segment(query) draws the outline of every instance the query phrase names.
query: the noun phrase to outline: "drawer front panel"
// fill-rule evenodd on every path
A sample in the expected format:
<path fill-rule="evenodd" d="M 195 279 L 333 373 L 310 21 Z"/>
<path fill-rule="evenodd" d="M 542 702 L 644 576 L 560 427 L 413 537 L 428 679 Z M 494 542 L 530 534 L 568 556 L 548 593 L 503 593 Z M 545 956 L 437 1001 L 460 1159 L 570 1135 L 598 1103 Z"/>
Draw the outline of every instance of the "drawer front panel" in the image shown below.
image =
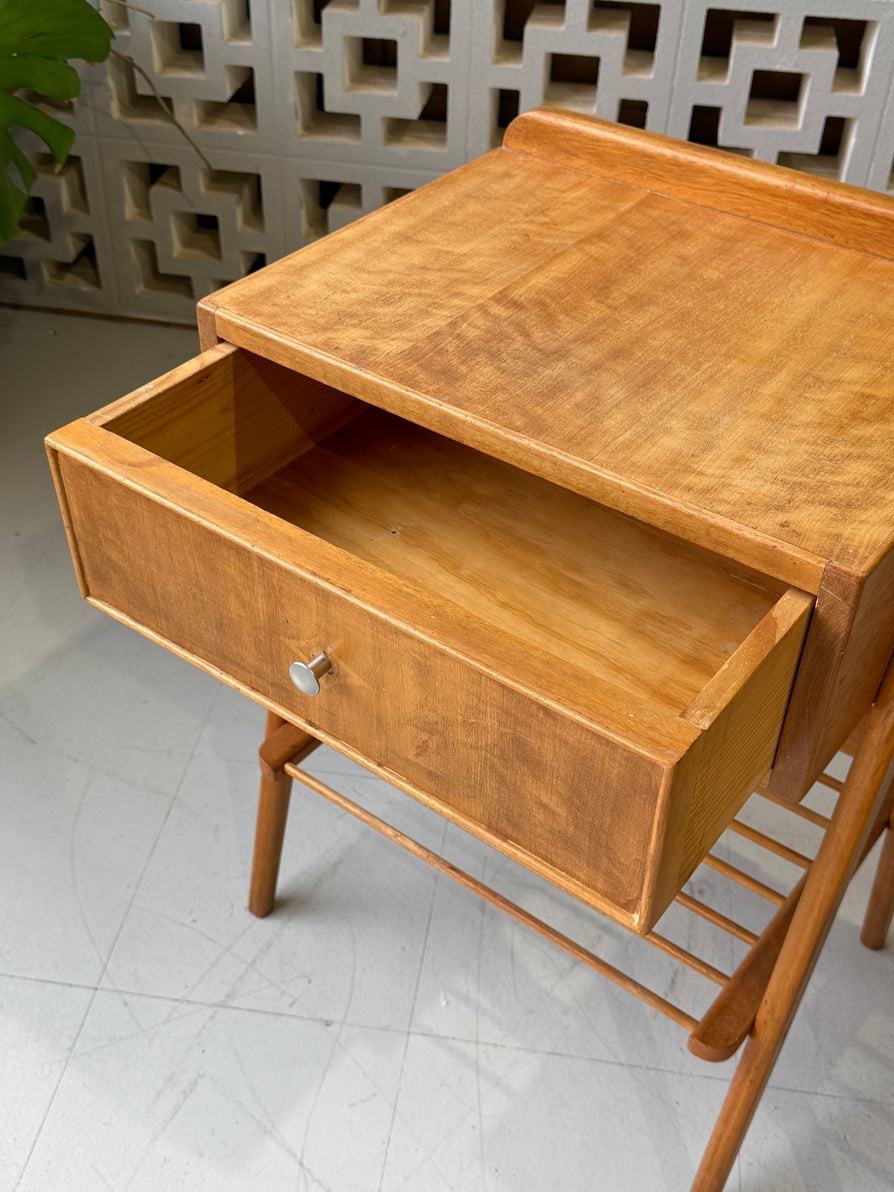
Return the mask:
<path fill-rule="evenodd" d="M 656 810 L 667 776 L 663 766 L 605 738 L 590 728 L 502 683 L 475 666 L 306 575 L 76 459 L 62 456 L 60 463 L 88 597 L 115 610 L 307 725 L 346 743 L 368 759 L 397 773 L 448 809 L 540 859 L 620 910 L 620 917 L 634 927 L 643 897 Z M 333 668 L 316 696 L 301 695 L 288 678 L 289 663 L 308 660 L 323 649 L 332 656 Z"/>

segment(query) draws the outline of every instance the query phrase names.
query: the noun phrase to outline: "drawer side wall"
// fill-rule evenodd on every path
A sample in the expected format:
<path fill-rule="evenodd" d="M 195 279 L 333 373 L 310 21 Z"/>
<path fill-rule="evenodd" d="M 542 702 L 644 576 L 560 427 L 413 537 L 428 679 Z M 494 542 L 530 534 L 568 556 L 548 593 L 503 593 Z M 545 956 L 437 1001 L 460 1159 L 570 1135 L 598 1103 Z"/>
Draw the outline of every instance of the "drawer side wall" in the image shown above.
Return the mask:
<path fill-rule="evenodd" d="M 803 593 L 792 590 L 750 638 L 743 650 L 763 656 L 750 662 L 733 681 L 737 686 L 675 769 L 667 801 L 663 830 L 666 841 L 654 891 L 647 905 L 655 907 L 655 918 L 686 881 L 769 771 L 777 745 L 812 610 L 812 601 Z M 782 623 L 778 631 L 774 623 L 778 618 Z"/>
<path fill-rule="evenodd" d="M 869 709 L 876 694 L 894 646 L 894 552 L 889 552 L 865 582 L 830 564 L 826 570 L 817 601 L 768 788 L 771 792 L 794 802 L 801 799 Z"/>

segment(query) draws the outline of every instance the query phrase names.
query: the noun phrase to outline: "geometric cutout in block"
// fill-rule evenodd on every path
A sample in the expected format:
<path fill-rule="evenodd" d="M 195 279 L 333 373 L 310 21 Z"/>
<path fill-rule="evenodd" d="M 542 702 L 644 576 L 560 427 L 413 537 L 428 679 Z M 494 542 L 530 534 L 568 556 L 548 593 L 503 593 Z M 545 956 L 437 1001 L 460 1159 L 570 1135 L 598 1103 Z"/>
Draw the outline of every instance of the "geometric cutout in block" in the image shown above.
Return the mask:
<path fill-rule="evenodd" d="M 343 53 L 345 68 L 345 89 L 388 95 L 397 94 L 397 41 L 390 39 L 378 39 L 355 37 L 345 37 L 343 45 Z"/>
<path fill-rule="evenodd" d="M 200 76 L 206 71 L 203 49 L 202 28 L 199 24 L 157 20 L 149 24 L 153 49 L 154 69 L 155 75 Z"/>
<path fill-rule="evenodd" d="M 34 153 L 32 159 L 39 177 L 46 180 L 46 185 L 56 191 L 61 200 L 61 206 L 64 214 L 89 214 L 85 177 L 82 158 L 74 155 L 69 156 L 63 166 L 58 166 L 50 153 Z"/>
<path fill-rule="evenodd" d="M 622 74 L 626 76 L 649 77 L 653 76 L 661 8 L 658 4 L 618 3 L 597 0 L 592 9 L 588 21 L 588 30 L 623 35 L 625 39 L 625 49 L 622 65 Z"/>
<path fill-rule="evenodd" d="M 447 143 L 448 92 L 447 84 L 436 83 L 420 89 L 430 92 L 417 120 L 392 117 L 385 117 L 382 122 L 383 142 L 390 145 L 405 145 L 410 147 L 443 152 Z"/>
<path fill-rule="evenodd" d="M 519 43 L 523 41 L 525 29 L 534 9 L 541 6 L 541 0 L 503 0 L 502 42 Z M 564 7 L 564 0 L 546 0 L 544 7 Z M 500 7 L 500 0 L 497 0 L 497 14 Z M 503 47 L 504 53 L 508 47 Z M 499 21 L 496 28 L 499 29 Z"/>
<path fill-rule="evenodd" d="M 116 119 L 124 121 L 142 121 L 156 123 L 167 123 L 168 119 L 162 105 L 153 94 L 145 95 L 137 90 L 134 65 L 130 60 L 119 58 L 111 58 L 107 65 L 107 74 L 110 88 L 112 113 Z M 170 97 L 162 96 L 163 103 L 170 112 L 172 106 Z"/>
<path fill-rule="evenodd" d="M 292 31 L 293 43 L 296 48 L 319 48 L 322 44 L 321 13 L 326 4 L 326 0 L 291 0 L 292 20 Z"/>
<path fill-rule="evenodd" d="M 327 229 L 330 233 L 352 222 L 362 214 L 362 190 L 360 185 L 355 183 L 345 183 L 339 186 L 325 206 Z"/>
<path fill-rule="evenodd" d="M 51 240 L 52 236 L 44 200 L 37 195 L 32 194 L 25 203 L 19 222 L 21 234 L 27 238 L 47 241 Z"/>
<path fill-rule="evenodd" d="M 257 253 L 242 253 L 243 269 L 243 277 L 264 268 L 267 262 L 266 255 L 262 252 Z"/>
<path fill-rule="evenodd" d="M 721 109 L 715 106 L 699 105 L 694 105 L 692 109 L 690 125 L 686 135 L 686 140 L 698 144 L 721 148 L 741 156 L 753 157 L 754 149 L 719 144 L 719 129 Z"/>
<path fill-rule="evenodd" d="M 745 124 L 776 128 L 798 128 L 801 122 L 801 102 L 805 89 L 805 76 L 799 73 L 769 70 L 754 70 L 744 120 Z"/>
<path fill-rule="evenodd" d="M 61 183 L 63 211 L 67 213 L 89 214 L 89 208 L 83 162 L 79 156 L 70 155 L 60 170 L 57 166 L 51 166 L 51 158 L 47 154 L 47 169 L 52 168 Z"/>
<path fill-rule="evenodd" d="M 213 215 L 190 212 L 172 212 L 170 218 L 173 255 L 179 259 L 221 259 L 221 247 L 218 218 Z"/>
<path fill-rule="evenodd" d="M 802 49 L 834 49 L 838 54 L 837 66 L 832 87 L 833 93 L 863 95 L 873 47 L 878 34 L 877 24 L 861 20 L 807 16 L 804 21 L 800 45 Z"/>
<path fill-rule="evenodd" d="M 382 204 L 386 205 L 412 192 L 412 188 L 392 187 L 387 186 L 382 188 Z"/>
<path fill-rule="evenodd" d="M 129 30 L 129 17 L 127 6 L 115 0 L 100 0 L 99 8 L 102 16 L 115 33 Z"/>
<path fill-rule="evenodd" d="M 78 247 L 75 255 L 70 262 L 43 260 L 41 264 L 44 277 L 48 285 L 63 285 L 82 290 L 94 290 L 100 288 L 100 279 L 97 264 L 95 245 L 91 236 L 82 234 L 73 234 L 72 239 Z"/>
<path fill-rule="evenodd" d="M 194 300 L 194 294 L 192 280 L 186 276 L 161 273 L 159 269 L 156 246 L 151 240 L 131 240 L 131 248 L 138 272 L 139 280 L 139 289 L 154 293 L 163 294 Z"/>
<path fill-rule="evenodd" d="M 648 104 L 645 100 L 635 99 L 620 99 L 616 122 L 645 130 L 648 112 Z"/>
<path fill-rule="evenodd" d="M 491 108 L 491 134 L 490 143 L 492 147 L 499 145 L 506 129 L 513 119 L 519 114 L 520 106 L 520 91 L 512 89 L 495 89 L 491 90 L 490 96 Z"/>
<path fill-rule="evenodd" d="M 600 58 L 585 56 L 553 53 L 547 56 L 548 72 L 544 95 L 545 103 L 591 113 L 595 107 Z"/>
<path fill-rule="evenodd" d="M 264 217 L 261 190 L 261 177 L 254 173 L 218 170 L 200 172 L 200 188 L 204 195 L 227 197 L 235 207 L 235 221 L 237 232 L 264 232 Z"/>
<path fill-rule="evenodd" d="M 830 179 L 841 179 L 849 145 L 853 130 L 853 121 L 839 116 L 828 116 L 825 122 L 819 148 L 816 154 L 781 152 L 778 156 L 778 164 L 810 173 Z"/>
<path fill-rule="evenodd" d="M 0 278 L 6 279 L 25 280 L 27 277 L 24 259 L 18 256 L 0 255 Z"/>
<path fill-rule="evenodd" d="M 179 167 L 162 163 L 124 161 L 120 163 L 121 174 L 124 191 L 124 203 L 125 217 L 131 221 L 139 220 L 150 221 L 154 218 L 153 209 L 153 195 L 162 192 L 182 193 L 181 177 Z"/>
<path fill-rule="evenodd" d="M 199 100 L 194 105 L 196 122 L 199 127 L 218 129 L 231 132 L 254 131 L 257 127 L 257 114 L 254 85 L 254 74 L 249 66 L 227 66 L 225 70 L 228 81 L 229 98 L 222 102 Z"/>
<path fill-rule="evenodd" d="M 302 232 L 304 239 L 317 239 L 361 214 L 361 188 L 358 184 L 326 180 L 313 181 L 305 180 L 302 184 L 304 226 Z M 344 218 L 345 212 L 350 212 L 349 218 Z"/>
<path fill-rule="evenodd" d="M 448 36 L 450 31 L 451 7 L 451 0 L 434 0 L 433 27 L 433 33 L 437 36 Z"/>
<path fill-rule="evenodd" d="M 358 114 L 329 112 L 324 109 L 324 81 L 322 73 L 297 72 L 295 76 L 297 127 L 301 137 L 317 137 L 336 141 L 359 142 L 361 135 L 361 118 Z"/>
<path fill-rule="evenodd" d="M 224 41 L 250 43 L 252 39 L 251 16 L 250 0 L 220 0 L 221 17 L 223 37 Z"/>
<path fill-rule="evenodd" d="M 733 41 L 768 46 L 775 44 L 779 17 L 773 12 L 747 12 L 724 9 L 708 9 L 705 16 L 704 31 L 697 78 L 701 82 L 725 82 L 729 75 L 730 57 Z"/>

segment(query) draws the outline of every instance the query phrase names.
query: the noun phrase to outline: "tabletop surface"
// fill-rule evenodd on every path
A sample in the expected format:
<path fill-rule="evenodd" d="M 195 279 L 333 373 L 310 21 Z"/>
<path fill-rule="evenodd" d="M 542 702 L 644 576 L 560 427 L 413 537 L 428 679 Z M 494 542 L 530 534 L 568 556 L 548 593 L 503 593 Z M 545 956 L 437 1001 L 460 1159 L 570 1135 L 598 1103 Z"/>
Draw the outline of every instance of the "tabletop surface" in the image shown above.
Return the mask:
<path fill-rule="evenodd" d="M 504 147 L 211 297 L 221 335 L 439 429 L 453 425 L 457 436 L 621 509 L 683 534 L 700 519 L 713 527 L 707 545 L 752 539 L 795 583 L 817 574 L 828 559 L 857 575 L 869 572 L 888 547 L 894 527 L 892 360 L 894 356 L 894 261 L 872 251 L 872 226 L 857 249 L 668 194 Z M 894 203 L 882 199 L 873 219 L 894 221 Z M 631 154 L 650 134 L 635 133 Z"/>

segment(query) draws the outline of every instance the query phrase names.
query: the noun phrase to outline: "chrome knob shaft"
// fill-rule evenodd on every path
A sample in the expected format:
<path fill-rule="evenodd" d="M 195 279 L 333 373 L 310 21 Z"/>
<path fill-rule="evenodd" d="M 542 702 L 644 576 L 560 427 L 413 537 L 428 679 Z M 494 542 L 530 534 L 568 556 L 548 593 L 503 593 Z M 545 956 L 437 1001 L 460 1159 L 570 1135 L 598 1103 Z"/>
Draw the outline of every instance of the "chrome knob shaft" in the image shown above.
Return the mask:
<path fill-rule="evenodd" d="M 324 652 L 313 658 L 309 663 L 293 662 L 289 668 L 289 677 L 299 690 L 308 695 L 317 695 L 320 690 L 319 679 L 333 668 L 329 658 Z"/>

